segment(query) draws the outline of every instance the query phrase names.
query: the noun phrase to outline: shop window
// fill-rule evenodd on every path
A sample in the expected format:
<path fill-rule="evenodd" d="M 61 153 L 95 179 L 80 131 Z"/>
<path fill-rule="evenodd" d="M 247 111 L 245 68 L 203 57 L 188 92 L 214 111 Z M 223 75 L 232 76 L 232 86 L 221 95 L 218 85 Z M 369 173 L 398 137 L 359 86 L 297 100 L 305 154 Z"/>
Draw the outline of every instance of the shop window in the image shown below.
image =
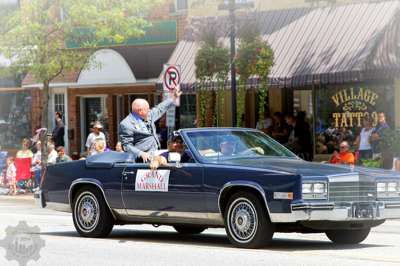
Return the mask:
<path fill-rule="evenodd" d="M 357 148 L 353 144 L 363 125 L 363 117 L 371 117 L 373 122 L 374 127 L 377 123 L 378 112 L 384 112 L 390 125 L 390 119 L 393 118 L 394 110 L 394 89 L 390 86 L 371 86 L 337 87 L 323 87 L 315 90 L 315 110 L 316 114 L 315 129 L 316 154 L 330 154 L 337 149 L 341 141 L 348 141 L 354 152 Z"/>
<path fill-rule="evenodd" d="M 31 138 L 31 97 L 29 93 L 19 92 L 17 93 L 2 93 L 0 97 L 0 145 L 3 148 L 9 148 L 11 149 L 20 148 L 21 140 L 24 138 Z"/>
<path fill-rule="evenodd" d="M 296 117 L 297 116 L 299 112 L 306 112 L 306 118 L 310 121 L 307 121 L 311 123 L 312 118 L 313 114 L 312 95 L 312 90 L 295 90 L 293 93 L 293 113 Z"/>

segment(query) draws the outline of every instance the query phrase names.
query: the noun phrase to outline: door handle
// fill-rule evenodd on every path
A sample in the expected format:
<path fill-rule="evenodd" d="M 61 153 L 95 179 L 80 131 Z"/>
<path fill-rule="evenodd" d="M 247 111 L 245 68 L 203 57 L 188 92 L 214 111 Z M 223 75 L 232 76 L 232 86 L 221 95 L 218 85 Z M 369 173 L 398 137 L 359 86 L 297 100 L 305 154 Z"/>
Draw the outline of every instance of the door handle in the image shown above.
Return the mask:
<path fill-rule="evenodd" d="M 131 175 L 135 174 L 135 171 L 127 171 L 122 174 L 128 175 L 126 174 L 133 174 Z"/>

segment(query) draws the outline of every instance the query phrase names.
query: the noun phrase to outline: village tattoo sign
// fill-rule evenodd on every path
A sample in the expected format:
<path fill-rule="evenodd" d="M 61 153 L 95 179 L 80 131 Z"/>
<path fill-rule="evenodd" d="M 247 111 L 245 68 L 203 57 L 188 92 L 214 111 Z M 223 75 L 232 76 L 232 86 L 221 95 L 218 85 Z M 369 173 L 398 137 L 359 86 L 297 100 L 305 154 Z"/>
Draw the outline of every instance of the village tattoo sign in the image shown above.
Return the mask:
<path fill-rule="evenodd" d="M 362 127 L 362 121 L 364 117 L 372 117 L 374 126 L 377 124 L 378 116 L 376 109 L 377 100 L 379 99 L 379 95 L 370 89 L 360 88 L 349 88 L 343 89 L 334 94 L 331 99 L 336 109 L 338 109 L 341 111 L 332 113 L 332 117 L 336 128 L 351 127 Z"/>

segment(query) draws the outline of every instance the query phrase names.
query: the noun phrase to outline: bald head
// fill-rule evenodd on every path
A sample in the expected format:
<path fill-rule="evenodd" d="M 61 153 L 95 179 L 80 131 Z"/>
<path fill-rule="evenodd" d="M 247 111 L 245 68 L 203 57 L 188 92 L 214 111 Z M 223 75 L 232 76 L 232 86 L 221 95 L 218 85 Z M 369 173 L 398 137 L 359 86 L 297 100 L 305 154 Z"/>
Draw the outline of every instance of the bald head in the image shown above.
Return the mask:
<path fill-rule="evenodd" d="M 149 104 L 146 99 L 136 98 L 132 103 L 132 112 L 133 112 L 140 116 L 142 118 L 146 120 L 150 109 Z"/>
<path fill-rule="evenodd" d="M 346 141 L 342 141 L 340 144 L 340 151 L 343 152 L 347 152 L 349 150 L 350 146 L 348 142 Z"/>

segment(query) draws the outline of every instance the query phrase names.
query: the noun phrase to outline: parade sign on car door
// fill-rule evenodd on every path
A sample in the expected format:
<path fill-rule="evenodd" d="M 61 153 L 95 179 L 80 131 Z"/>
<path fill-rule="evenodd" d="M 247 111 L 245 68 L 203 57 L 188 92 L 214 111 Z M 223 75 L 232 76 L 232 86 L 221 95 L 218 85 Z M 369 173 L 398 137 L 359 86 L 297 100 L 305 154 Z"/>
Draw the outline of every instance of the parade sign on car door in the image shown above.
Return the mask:
<path fill-rule="evenodd" d="M 146 170 L 142 169 L 137 171 L 135 183 L 135 191 L 142 191 L 163 192 L 168 192 L 168 188 L 169 180 L 170 170 Z"/>

